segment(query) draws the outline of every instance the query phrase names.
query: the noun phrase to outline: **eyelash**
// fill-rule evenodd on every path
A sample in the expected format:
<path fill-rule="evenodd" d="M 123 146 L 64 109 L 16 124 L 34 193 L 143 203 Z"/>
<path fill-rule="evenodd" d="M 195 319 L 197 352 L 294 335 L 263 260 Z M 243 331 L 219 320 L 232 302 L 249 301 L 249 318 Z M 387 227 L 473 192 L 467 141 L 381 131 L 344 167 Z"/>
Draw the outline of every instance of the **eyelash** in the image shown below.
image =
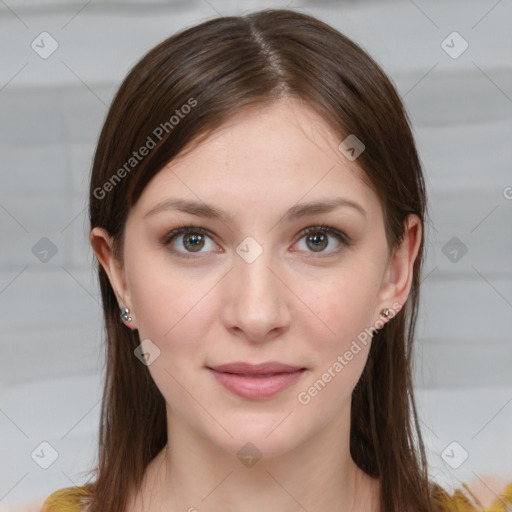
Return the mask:
<path fill-rule="evenodd" d="M 332 227 L 323 224 L 318 226 L 311 226 L 303 230 L 300 234 L 299 240 L 312 233 L 321 233 L 333 236 L 344 246 L 332 252 L 337 253 L 344 248 L 350 247 L 352 244 L 348 236 L 344 233 Z M 187 225 L 171 231 L 165 235 L 161 241 L 161 244 L 166 247 L 180 234 L 189 233 L 197 233 L 213 238 L 208 231 L 201 227 L 196 225 Z M 196 259 L 202 257 L 199 255 L 193 255 L 193 253 L 184 253 L 173 249 L 172 252 L 186 259 Z M 311 253 L 314 255 L 316 254 L 323 258 L 322 253 Z"/>

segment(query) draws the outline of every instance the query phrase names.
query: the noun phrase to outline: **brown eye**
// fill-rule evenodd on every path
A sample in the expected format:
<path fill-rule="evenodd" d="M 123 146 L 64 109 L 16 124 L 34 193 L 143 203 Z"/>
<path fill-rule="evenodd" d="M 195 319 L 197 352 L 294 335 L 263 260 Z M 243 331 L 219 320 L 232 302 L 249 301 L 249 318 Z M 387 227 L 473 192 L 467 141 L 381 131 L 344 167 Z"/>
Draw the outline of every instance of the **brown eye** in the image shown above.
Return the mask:
<path fill-rule="evenodd" d="M 192 226 L 184 226 L 165 235 L 161 242 L 165 246 L 171 246 L 172 252 L 186 258 L 192 258 L 195 256 L 188 256 L 194 253 L 201 254 L 199 253 L 209 252 L 201 250 L 207 246 L 207 240 L 211 240 L 211 238 L 203 228 Z"/>
<path fill-rule="evenodd" d="M 161 244 L 165 246 L 171 246 L 170 250 L 174 253 L 183 258 L 189 258 L 200 257 L 199 254 L 208 252 L 208 239 L 214 245 L 209 250 L 215 250 L 215 244 L 206 230 L 200 227 L 194 226 L 184 226 L 170 232 L 161 240 Z M 328 256 L 338 252 L 345 247 L 349 247 L 351 242 L 348 236 L 334 228 L 322 225 L 309 227 L 302 231 L 300 240 L 306 239 L 306 247 L 305 252 Z M 334 239 L 334 243 L 329 239 Z M 198 255 L 194 257 L 194 252 Z"/>
<path fill-rule="evenodd" d="M 302 236 L 301 241 L 304 237 L 306 241 L 306 252 L 321 253 L 325 253 L 328 255 L 331 253 L 336 253 L 344 247 L 348 247 L 350 244 L 349 238 L 343 233 L 331 227 L 325 226 L 314 226 L 306 229 L 301 233 Z M 330 236 L 335 239 L 334 243 L 329 240 Z M 327 251 L 325 250 L 333 245 L 333 249 Z"/>
<path fill-rule="evenodd" d="M 192 250 L 192 252 L 197 252 L 201 250 L 204 246 L 204 234 L 194 233 L 190 235 L 184 235 L 182 243 L 184 248 L 188 250 Z"/>
<path fill-rule="evenodd" d="M 324 250 L 328 245 L 328 237 L 324 233 L 318 232 L 319 233 L 305 236 L 309 247 L 313 249 L 315 252 Z"/>

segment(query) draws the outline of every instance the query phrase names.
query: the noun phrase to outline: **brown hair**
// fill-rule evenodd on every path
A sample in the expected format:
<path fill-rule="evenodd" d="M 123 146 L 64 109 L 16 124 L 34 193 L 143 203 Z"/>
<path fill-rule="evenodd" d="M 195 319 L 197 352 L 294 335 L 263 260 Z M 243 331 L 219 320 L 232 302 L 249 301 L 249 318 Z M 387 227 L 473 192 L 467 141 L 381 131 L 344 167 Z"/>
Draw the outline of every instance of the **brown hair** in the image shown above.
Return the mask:
<path fill-rule="evenodd" d="M 382 203 L 389 249 L 395 248 L 402 240 L 406 215 L 416 214 L 424 225 L 426 213 L 426 195 L 422 171 L 407 117 L 398 94 L 380 67 L 356 44 L 331 27 L 313 17 L 290 10 L 265 10 L 244 16 L 216 18 L 173 35 L 146 54 L 127 75 L 113 101 L 100 134 L 92 168 L 89 210 L 91 227 L 104 227 L 114 239 L 115 255 L 122 261 L 123 234 L 127 215 L 152 177 L 175 157 L 245 108 L 271 103 L 284 95 L 301 99 L 316 110 L 342 139 L 354 133 L 366 146 L 357 161 L 368 184 L 376 191 Z M 413 339 L 417 314 L 424 239 L 414 266 L 413 284 L 405 306 L 374 337 L 366 365 L 352 396 L 350 452 L 356 464 L 369 475 L 380 478 L 380 502 L 382 512 L 434 510 L 431 502 L 436 486 L 428 481 L 427 464 L 415 406 L 411 371 Z M 90 512 L 123 512 L 130 489 L 139 488 L 147 465 L 167 443 L 165 403 L 148 370 L 133 354 L 140 341 L 137 331 L 126 328 L 119 318 L 119 306 L 105 271 L 98 262 L 97 267 L 103 303 L 106 332 L 106 370 L 99 436 L 98 467 L 94 470 L 96 478 L 91 484 Z M 142 147 L 151 145 L 144 159 L 132 156 Z"/>

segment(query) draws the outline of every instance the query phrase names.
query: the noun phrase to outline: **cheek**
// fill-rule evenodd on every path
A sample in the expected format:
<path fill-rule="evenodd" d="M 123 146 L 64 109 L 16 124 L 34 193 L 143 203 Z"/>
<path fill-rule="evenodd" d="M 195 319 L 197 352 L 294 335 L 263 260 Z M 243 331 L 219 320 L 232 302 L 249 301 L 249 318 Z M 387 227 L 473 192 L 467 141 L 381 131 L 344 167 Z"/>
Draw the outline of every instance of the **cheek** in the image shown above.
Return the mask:
<path fill-rule="evenodd" d="M 327 421 L 341 408 L 345 407 L 364 369 L 372 341 L 371 330 L 380 281 L 380 267 L 360 256 L 357 263 L 348 264 L 334 273 L 332 279 L 319 281 L 319 285 L 312 294 L 312 286 L 303 286 L 301 292 L 306 304 L 313 305 L 301 327 L 306 331 L 304 335 L 308 341 L 308 348 L 314 355 L 314 362 L 311 375 L 300 390 L 302 394 L 297 397 L 301 404 L 314 404 L 320 417 Z"/>
<path fill-rule="evenodd" d="M 312 293 L 312 287 L 304 287 L 298 295 L 304 297 L 304 303 L 310 306 L 311 314 L 310 327 L 318 333 L 323 333 L 318 339 L 323 340 L 325 353 L 329 353 L 333 350 L 340 350 L 372 325 L 376 302 L 377 300 L 379 279 L 378 272 L 366 271 L 360 271 L 355 267 L 348 267 L 337 272 L 333 278 L 326 280 Z"/>
<path fill-rule="evenodd" d="M 207 321 L 212 315 L 211 310 L 212 304 L 208 297 L 218 279 L 211 275 L 193 275 L 189 272 L 180 272 L 177 266 L 171 266 L 163 253 L 154 257 L 143 257 L 136 254 L 132 256 L 131 267 L 132 271 L 128 284 L 130 291 L 140 339 L 150 338 L 162 351 L 170 352 L 170 361 L 185 357 L 187 353 L 194 354 L 196 359 L 201 349 L 200 342 L 204 337 Z"/>
<path fill-rule="evenodd" d="M 310 294 L 305 303 L 314 303 L 313 314 L 308 314 L 306 324 L 302 324 L 304 335 L 308 340 L 308 349 L 313 353 L 314 361 L 311 374 L 298 391 L 297 400 L 304 411 L 314 409 L 317 421 L 323 424 L 331 421 L 336 414 L 348 406 L 353 390 L 361 376 L 366 363 L 372 340 L 370 328 L 372 320 L 376 291 L 375 282 L 371 277 L 354 272 L 340 272 L 334 280 L 329 281 L 319 293 Z"/>
<path fill-rule="evenodd" d="M 170 271 L 167 264 L 167 269 L 155 259 L 152 265 L 140 265 L 131 268 L 138 269 L 132 275 L 131 292 L 140 340 L 150 339 L 159 349 L 159 356 L 148 368 L 152 378 L 167 402 L 186 416 L 193 411 L 198 415 L 202 414 L 200 408 L 195 409 L 197 403 L 191 399 L 185 390 L 189 390 L 200 403 L 205 402 L 200 389 L 194 386 L 191 376 L 204 365 L 207 358 L 204 341 L 208 333 L 208 318 L 216 318 L 211 309 L 212 305 L 208 293 L 216 282 L 209 277 L 193 279 L 174 269 Z"/>

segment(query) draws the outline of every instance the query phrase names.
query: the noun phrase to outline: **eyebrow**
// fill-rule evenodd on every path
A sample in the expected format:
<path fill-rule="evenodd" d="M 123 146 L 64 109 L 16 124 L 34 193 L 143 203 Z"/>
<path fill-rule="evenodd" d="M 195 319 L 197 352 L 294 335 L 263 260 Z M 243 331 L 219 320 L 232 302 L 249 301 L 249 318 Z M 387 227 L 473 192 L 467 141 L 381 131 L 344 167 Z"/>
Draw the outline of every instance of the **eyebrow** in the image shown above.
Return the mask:
<path fill-rule="evenodd" d="M 153 208 L 143 215 L 144 218 L 162 211 L 172 209 L 187 213 L 201 217 L 212 218 L 226 222 L 232 220 L 233 216 L 211 205 L 201 202 L 178 199 L 168 199 L 158 204 Z M 365 217 L 367 217 L 367 213 L 361 205 L 351 200 L 343 198 L 331 198 L 333 199 L 321 200 L 307 203 L 303 203 L 295 205 L 288 210 L 282 218 L 286 221 L 292 221 L 310 215 L 322 213 L 327 213 L 339 207 L 349 207 L 357 211 Z"/>

